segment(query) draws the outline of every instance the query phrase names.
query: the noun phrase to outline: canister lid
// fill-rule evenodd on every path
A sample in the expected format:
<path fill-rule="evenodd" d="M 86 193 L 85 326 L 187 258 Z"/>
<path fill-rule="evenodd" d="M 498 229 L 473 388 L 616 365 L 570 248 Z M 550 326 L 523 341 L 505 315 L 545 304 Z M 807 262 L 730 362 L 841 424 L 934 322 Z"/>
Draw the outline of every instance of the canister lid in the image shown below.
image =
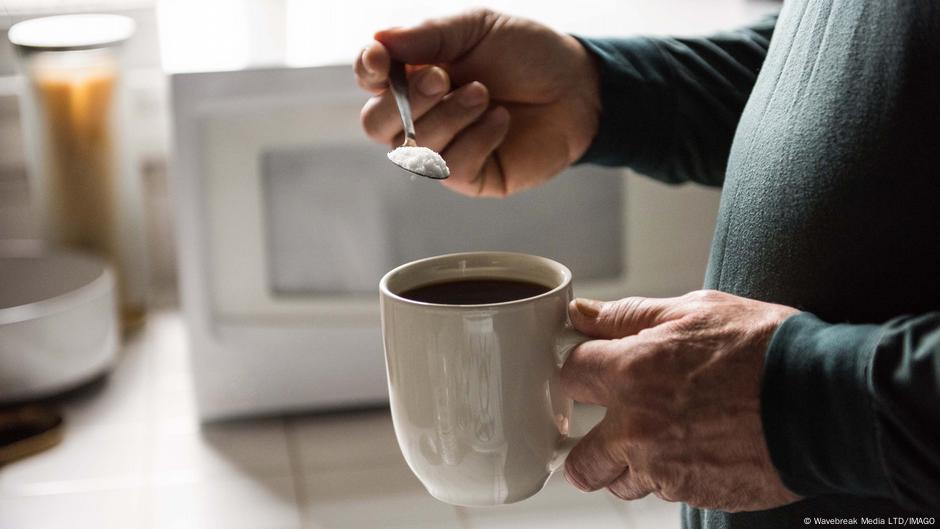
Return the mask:
<path fill-rule="evenodd" d="M 76 14 L 45 17 L 26 20 L 13 25 L 9 30 L 8 37 L 11 43 L 23 49 L 39 51 L 62 51 L 105 47 L 125 41 L 133 35 L 135 28 L 134 20 L 126 16 L 110 14 Z"/>

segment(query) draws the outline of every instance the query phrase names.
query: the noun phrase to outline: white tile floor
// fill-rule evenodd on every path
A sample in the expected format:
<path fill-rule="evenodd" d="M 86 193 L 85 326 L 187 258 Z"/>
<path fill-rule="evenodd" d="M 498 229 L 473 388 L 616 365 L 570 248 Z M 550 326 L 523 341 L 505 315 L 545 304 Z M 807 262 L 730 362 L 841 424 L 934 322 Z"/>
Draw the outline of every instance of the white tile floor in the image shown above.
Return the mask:
<path fill-rule="evenodd" d="M 196 420 L 181 320 L 175 310 L 152 313 L 146 330 L 127 345 L 117 369 L 105 381 L 62 402 L 68 426 L 65 442 L 46 453 L 0 468 L 0 529 L 93 529 L 420 529 L 468 529 L 641 528 L 670 529 L 678 527 L 678 507 L 652 498 L 634 502 L 622 502 L 604 492 L 581 494 L 556 475 L 539 495 L 512 506 L 483 509 L 455 508 L 432 499 L 405 465 L 397 446 L 387 410 L 249 420 L 200 426 Z M 597 410 L 580 409 L 585 420 L 574 428 L 583 430 L 599 417 Z"/>

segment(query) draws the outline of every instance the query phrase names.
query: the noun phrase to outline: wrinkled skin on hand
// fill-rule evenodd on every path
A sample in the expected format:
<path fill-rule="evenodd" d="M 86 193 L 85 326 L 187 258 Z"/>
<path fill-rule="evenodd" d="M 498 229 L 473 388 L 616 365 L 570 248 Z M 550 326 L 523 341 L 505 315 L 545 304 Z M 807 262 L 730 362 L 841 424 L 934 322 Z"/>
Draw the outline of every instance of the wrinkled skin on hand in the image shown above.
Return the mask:
<path fill-rule="evenodd" d="M 440 184 L 467 196 L 503 197 L 543 183 L 576 161 L 587 149 L 597 131 L 600 109 L 599 73 L 591 54 L 573 37 L 530 20 L 485 9 L 477 9 L 452 16 L 429 20 L 413 27 L 385 29 L 376 33 L 374 42 L 365 47 L 353 63 L 357 84 L 374 95 L 364 104 L 361 115 L 362 129 L 374 140 L 394 148 L 402 143 L 402 127 L 395 101 L 387 87 L 390 60 L 395 59 L 408 64 L 409 93 L 418 143 L 442 154 L 451 171 L 451 176 Z"/>
<path fill-rule="evenodd" d="M 623 500 L 637 499 L 652 493 L 665 500 L 684 502 L 694 507 L 734 511 L 762 510 L 784 505 L 800 499 L 784 486 L 770 460 L 762 428 L 760 395 L 764 355 L 776 327 L 798 310 L 713 291 L 701 291 L 670 299 L 628 298 L 608 303 L 579 299 L 571 303 L 570 316 L 576 329 L 594 338 L 573 350 L 562 370 L 562 386 L 575 400 L 606 406 L 606 416 L 571 452 L 566 462 L 566 479 L 580 490 L 590 491 L 605 488 Z"/>

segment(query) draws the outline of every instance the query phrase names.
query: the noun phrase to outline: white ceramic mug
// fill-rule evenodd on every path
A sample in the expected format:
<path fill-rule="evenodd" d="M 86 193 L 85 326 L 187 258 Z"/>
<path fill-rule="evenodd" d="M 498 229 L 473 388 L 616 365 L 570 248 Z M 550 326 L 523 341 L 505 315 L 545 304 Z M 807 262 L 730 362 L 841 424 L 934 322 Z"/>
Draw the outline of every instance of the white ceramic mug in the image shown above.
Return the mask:
<path fill-rule="evenodd" d="M 560 391 L 559 370 L 572 348 L 587 339 L 567 325 L 567 307 L 572 298 L 571 271 L 564 265 L 544 257 L 504 252 L 475 252 L 438 256 L 405 264 L 387 273 L 380 282 L 381 311 L 391 411 L 397 438 L 407 463 L 432 496 L 449 504 L 475 506 L 506 504 L 522 500 L 537 493 L 563 461 L 576 440 L 567 436 L 573 402 Z M 530 298 L 482 305 L 452 305 L 425 303 L 401 297 L 402 293 L 419 286 L 463 279 L 497 279 L 533 281 L 550 288 L 547 292 Z"/>

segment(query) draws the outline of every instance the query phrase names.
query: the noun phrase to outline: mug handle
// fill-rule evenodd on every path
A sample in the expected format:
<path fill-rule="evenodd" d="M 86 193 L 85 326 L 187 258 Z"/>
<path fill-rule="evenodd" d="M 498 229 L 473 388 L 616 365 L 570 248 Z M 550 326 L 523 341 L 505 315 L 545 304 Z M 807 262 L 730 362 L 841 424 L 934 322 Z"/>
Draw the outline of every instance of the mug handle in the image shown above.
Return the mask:
<path fill-rule="evenodd" d="M 570 323 L 566 323 L 564 327 L 555 340 L 554 353 L 557 367 L 560 369 L 564 364 L 572 350 L 579 345 L 591 339 L 590 337 L 576 330 Z M 552 460 L 549 464 L 549 470 L 552 474 L 563 467 L 565 460 L 573 447 L 583 438 L 579 436 L 577 437 L 566 437 L 561 440 L 556 447 L 554 456 Z"/>

